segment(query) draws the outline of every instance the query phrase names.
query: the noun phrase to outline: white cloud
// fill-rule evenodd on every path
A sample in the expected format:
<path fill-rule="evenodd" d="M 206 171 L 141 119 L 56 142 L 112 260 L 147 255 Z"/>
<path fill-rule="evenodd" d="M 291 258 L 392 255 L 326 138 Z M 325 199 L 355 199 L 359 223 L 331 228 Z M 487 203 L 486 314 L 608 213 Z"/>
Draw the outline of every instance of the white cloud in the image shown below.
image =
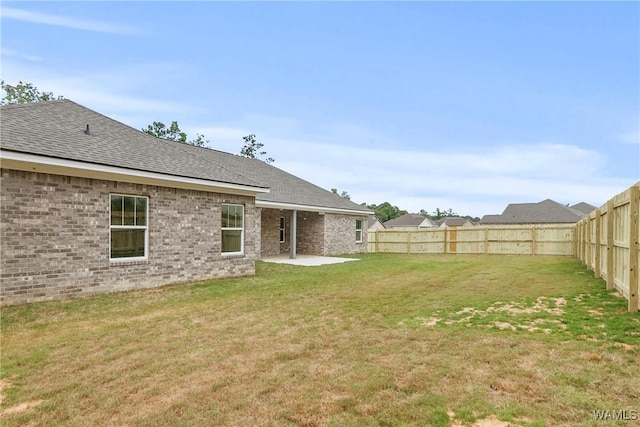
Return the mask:
<path fill-rule="evenodd" d="M 625 144 L 640 145 L 640 128 L 638 129 L 621 134 L 618 138 L 619 141 Z"/>
<path fill-rule="evenodd" d="M 410 149 L 403 146 L 401 141 L 391 141 L 382 148 L 377 144 L 355 146 L 349 144 L 350 135 L 345 137 L 344 127 L 327 127 L 322 137 L 305 135 L 302 126 L 277 119 L 273 123 L 286 123 L 287 133 L 292 129 L 298 129 L 298 137 L 282 137 L 277 126 L 271 126 L 267 119 L 259 128 L 216 126 L 194 128 L 209 139 L 212 147 L 227 152 L 238 153 L 242 144 L 242 136 L 255 132 L 270 157 L 275 158 L 275 166 L 327 189 L 335 188 L 350 193 L 353 201 L 379 204 L 386 201 L 411 212 L 450 208 L 461 214 L 478 216 L 501 213 L 508 203 L 536 202 L 549 198 L 562 203 L 574 204 L 582 201 L 599 205 L 634 183 L 626 179 L 606 177 L 603 171 L 606 165 L 605 155 L 593 149 L 587 149 L 576 145 L 544 142 L 529 144 L 496 145 L 474 150 L 449 150 L 442 144 L 434 144 L 435 148 Z M 336 134 L 328 129 L 340 129 Z"/>
<path fill-rule="evenodd" d="M 171 100 L 164 96 L 164 92 L 151 91 L 151 95 L 139 95 L 141 87 L 145 85 L 152 87 L 162 87 L 175 79 L 180 80 L 190 73 L 187 67 L 169 62 L 128 65 L 121 65 L 116 68 L 93 71 L 77 70 L 72 73 L 50 69 L 37 64 L 26 63 L 9 59 L 3 62 L 2 72 L 4 81 L 9 84 L 16 84 L 20 81 L 31 83 L 39 89 L 66 98 L 135 127 L 145 126 L 155 120 L 166 121 L 179 119 L 179 115 L 185 116 L 202 112 L 202 110 L 192 104 Z"/>
<path fill-rule="evenodd" d="M 10 19 L 25 22 L 49 25 L 86 31 L 105 33 L 120 35 L 142 35 L 140 30 L 126 25 L 97 21 L 86 18 L 72 17 L 36 12 L 8 7 L 1 7 L 0 12 L 2 19 Z"/>
<path fill-rule="evenodd" d="M 42 58 L 38 56 L 32 55 L 25 53 L 16 51 L 2 47 L 1 50 L 1 55 L 7 57 L 11 57 L 32 62 L 38 62 L 42 61 Z"/>

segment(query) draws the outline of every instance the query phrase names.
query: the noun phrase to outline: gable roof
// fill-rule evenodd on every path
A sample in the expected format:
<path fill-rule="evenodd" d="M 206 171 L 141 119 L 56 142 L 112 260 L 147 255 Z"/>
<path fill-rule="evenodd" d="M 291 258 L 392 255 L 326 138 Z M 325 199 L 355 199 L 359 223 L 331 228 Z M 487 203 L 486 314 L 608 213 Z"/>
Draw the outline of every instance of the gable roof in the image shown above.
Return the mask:
<path fill-rule="evenodd" d="M 582 212 L 549 199 L 545 200 L 537 203 L 531 203 L 509 204 L 501 215 L 486 215 L 481 219 L 481 224 L 525 224 L 548 223 L 575 223 L 587 215 Z"/>
<path fill-rule="evenodd" d="M 374 216 L 369 217 L 367 227 L 369 229 L 370 229 L 375 226 L 376 227 L 380 227 L 378 228 L 384 229 L 384 225 Z"/>
<path fill-rule="evenodd" d="M 468 223 L 472 223 L 467 218 L 457 217 L 444 217 L 438 221 L 439 226 L 440 225 L 445 225 L 451 227 L 463 226 Z"/>
<path fill-rule="evenodd" d="M 426 224 L 426 226 L 433 226 L 433 223 L 427 218 L 421 215 L 417 214 L 412 214 L 408 213 L 401 216 L 397 218 L 384 222 L 383 224 L 385 228 L 404 227 L 419 227 L 422 225 Z"/>
<path fill-rule="evenodd" d="M 597 207 L 590 204 L 583 202 L 581 202 L 570 207 L 585 214 L 589 214 L 593 211 L 597 209 Z"/>
<path fill-rule="evenodd" d="M 294 208 L 367 214 L 371 213 L 368 209 L 259 160 L 155 137 L 98 113 L 69 100 L 61 100 L 25 104 L 3 105 L 0 110 L 0 145 L 3 167 L 42 172 L 178 187 L 256 196 L 256 205 L 262 203 L 267 207 Z"/>

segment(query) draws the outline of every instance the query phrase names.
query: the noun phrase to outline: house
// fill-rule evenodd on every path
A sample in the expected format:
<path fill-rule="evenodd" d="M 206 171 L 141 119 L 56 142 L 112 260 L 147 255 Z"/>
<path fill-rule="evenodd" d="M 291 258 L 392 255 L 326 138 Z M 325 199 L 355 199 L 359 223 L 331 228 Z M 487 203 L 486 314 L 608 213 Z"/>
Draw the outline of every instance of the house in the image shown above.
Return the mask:
<path fill-rule="evenodd" d="M 369 210 L 264 162 L 214 150 L 156 138 L 68 100 L 1 106 L 0 113 L 0 241 L 0 267 L 0 304 L 58 299 L 116 291 L 255 274 L 255 260 L 282 253 L 325 255 L 366 252 Z"/>
<path fill-rule="evenodd" d="M 577 222 L 591 212 L 595 208 L 591 209 L 592 206 L 585 203 L 578 204 L 573 207 L 566 206 L 552 200 L 548 199 L 537 203 L 529 203 L 509 204 L 501 215 L 486 215 L 481 219 L 480 224 L 484 225 L 499 224 L 534 224 L 573 223 Z"/>
<path fill-rule="evenodd" d="M 454 217 L 444 217 L 438 221 L 439 227 L 441 228 L 464 227 L 470 227 L 474 225 L 468 218 Z"/>
<path fill-rule="evenodd" d="M 385 227 L 375 216 L 369 218 L 368 223 L 368 231 L 371 232 L 378 230 L 382 230 L 386 228 Z"/>
<path fill-rule="evenodd" d="M 421 215 L 417 214 L 405 214 L 397 218 L 387 221 L 383 223 L 384 227 L 388 229 L 413 230 L 429 228 L 436 227 L 437 225 L 429 219 Z"/>
<path fill-rule="evenodd" d="M 590 204 L 584 202 L 580 202 L 580 203 L 570 206 L 570 208 L 578 211 L 583 213 L 587 215 L 597 209 L 597 207 Z"/>

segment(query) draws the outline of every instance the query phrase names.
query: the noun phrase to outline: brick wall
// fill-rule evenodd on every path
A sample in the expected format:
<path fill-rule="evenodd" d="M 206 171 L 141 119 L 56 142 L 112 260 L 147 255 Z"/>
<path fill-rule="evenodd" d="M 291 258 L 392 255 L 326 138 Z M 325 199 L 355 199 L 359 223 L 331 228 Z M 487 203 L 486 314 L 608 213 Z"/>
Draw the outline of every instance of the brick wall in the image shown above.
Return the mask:
<path fill-rule="evenodd" d="M 363 253 L 367 252 L 367 216 L 358 217 L 349 215 L 326 214 L 324 222 L 324 250 L 323 255 L 333 255 L 359 253 Z M 356 242 L 356 219 L 362 220 L 362 242 Z"/>
<path fill-rule="evenodd" d="M 255 273 L 255 262 L 260 251 L 260 214 L 252 197 L 221 194 L 27 172 L 2 169 L 0 173 L 0 304 L 8 304 L 49 300 L 226 277 L 250 275 Z M 135 262 L 110 262 L 109 257 L 110 234 L 109 221 L 110 197 L 112 193 L 145 196 L 149 197 L 149 255 L 147 260 Z M 220 206 L 222 202 L 243 204 L 245 208 L 245 243 L 243 256 L 223 257 L 220 252 L 221 242 Z"/>
<path fill-rule="evenodd" d="M 261 208 L 261 244 L 262 242 L 260 257 L 276 256 L 288 250 L 288 243 L 285 248 L 279 241 L 280 237 L 279 233 L 280 227 L 280 219 L 283 215 L 286 219 L 286 226 L 288 227 L 290 218 L 290 211 L 285 211 L 277 209 L 273 209 Z M 288 228 L 285 231 L 285 236 L 288 237 L 289 232 Z"/>
<path fill-rule="evenodd" d="M 296 232 L 297 236 L 296 243 L 296 251 L 298 254 L 319 255 L 324 255 L 324 215 L 313 212 L 298 211 L 297 215 Z"/>

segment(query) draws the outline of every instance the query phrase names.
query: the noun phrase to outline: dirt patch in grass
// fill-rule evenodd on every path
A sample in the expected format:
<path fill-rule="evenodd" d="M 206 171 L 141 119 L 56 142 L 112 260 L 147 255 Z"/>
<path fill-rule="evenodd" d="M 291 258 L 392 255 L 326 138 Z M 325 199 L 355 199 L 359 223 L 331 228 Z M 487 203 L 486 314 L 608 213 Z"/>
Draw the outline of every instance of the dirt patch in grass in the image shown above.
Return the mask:
<path fill-rule="evenodd" d="M 0 380 L 0 420 L 7 416 L 21 413 L 29 410 L 36 407 L 44 402 L 44 400 L 36 400 L 32 401 L 24 402 L 7 407 L 3 404 L 5 397 L 6 390 L 10 388 L 12 384 L 9 380 L 5 379 Z"/>
<path fill-rule="evenodd" d="M 620 325 L 616 317 L 611 316 L 615 301 L 598 299 L 603 295 L 593 294 L 579 294 L 568 300 L 564 297 L 550 297 L 542 296 L 530 301 L 497 301 L 483 308 L 465 307 L 452 311 L 442 310 L 430 313 L 426 316 L 415 316 L 401 320 L 399 325 L 417 325 L 428 327 L 459 325 L 470 327 L 491 328 L 503 331 L 508 330 L 513 332 L 520 331 L 533 333 L 558 334 L 568 337 L 591 341 L 610 341 L 623 348 L 632 349 L 636 344 L 615 341 L 619 339 L 637 343 L 640 336 L 640 329 L 633 328 L 634 323 L 640 328 L 640 318 L 631 318 L 624 325 Z M 605 306 L 593 307 L 591 305 L 601 303 Z"/>

